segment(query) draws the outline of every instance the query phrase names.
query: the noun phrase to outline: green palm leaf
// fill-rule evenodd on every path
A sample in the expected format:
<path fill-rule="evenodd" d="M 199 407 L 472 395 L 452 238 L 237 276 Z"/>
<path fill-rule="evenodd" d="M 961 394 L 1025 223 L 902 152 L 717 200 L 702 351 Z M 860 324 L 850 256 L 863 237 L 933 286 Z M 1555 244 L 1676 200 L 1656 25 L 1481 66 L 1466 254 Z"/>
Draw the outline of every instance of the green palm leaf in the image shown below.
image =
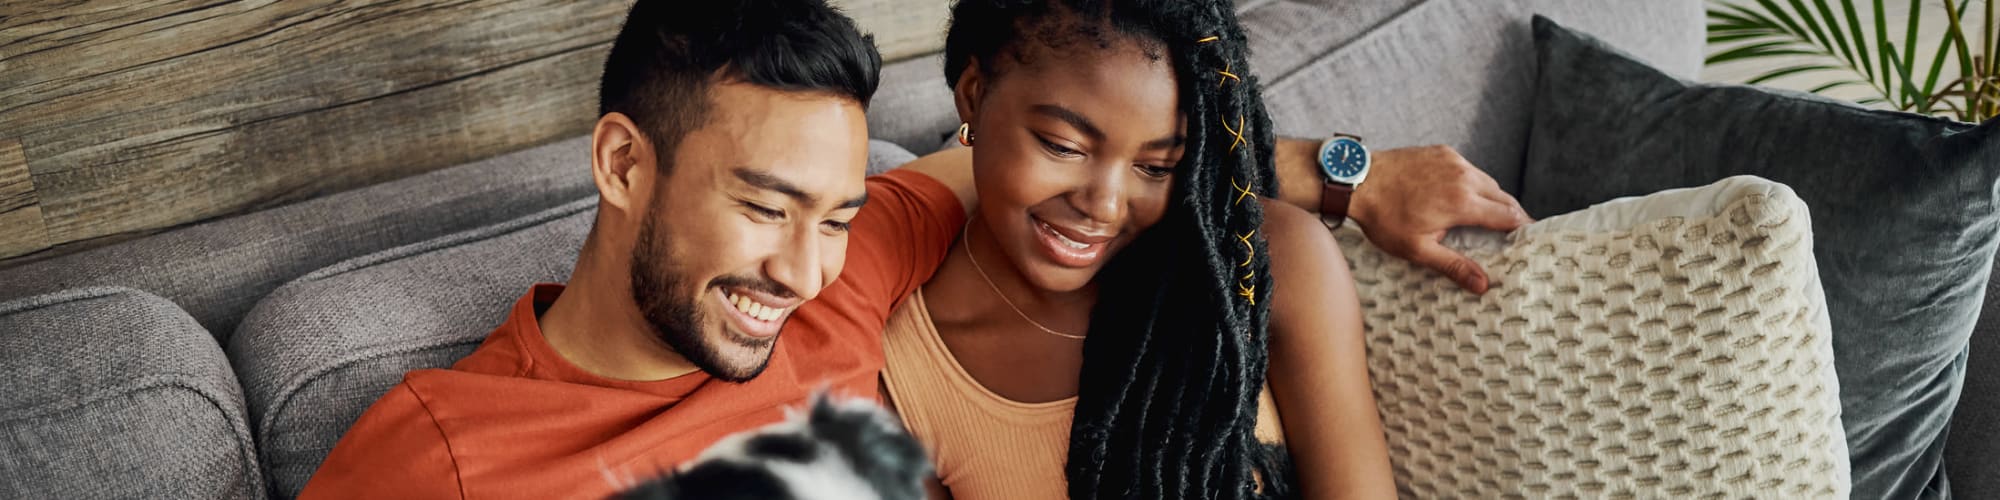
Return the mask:
<path fill-rule="evenodd" d="M 1898 83 L 1898 79 L 1892 77 L 1896 70 L 1891 65 L 1891 57 L 1895 49 L 1890 43 L 1887 28 L 1887 17 L 1882 0 L 1873 0 L 1876 35 L 1876 44 L 1879 48 L 1879 66 L 1881 73 L 1881 81 L 1885 82 L 1885 90 L 1896 86 L 1892 84 Z M 1887 92 L 1884 94 L 1901 94 L 1894 92 Z M 1908 78 L 1901 79 L 1906 83 Z M 1904 86 L 1905 92 L 1908 86 Z"/>
<path fill-rule="evenodd" d="M 1867 83 L 1857 80 L 1847 79 L 1849 80 L 1840 80 L 1824 84 L 1809 90 L 1809 93 L 1819 94 L 1832 89 L 1856 85 L 1868 85 Z"/>
<path fill-rule="evenodd" d="M 1754 85 L 1790 75 L 1815 71 L 1836 70 L 1844 69 L 1838 66 L 1822 64 L 1803 64 L 1791 66 L 1769 71 L 1745 81 L 1745 84 Z"/>
<path fill-rule="evenodd" d="M 1982 0 L 1983 12 L 1970 11 L 1971 0 L 1908 0 L 1908 17 L 1900 45 L 1893 40 L 1883 0 L 1795 0 L 1709 0 L 1707 42 L 1717 50 L 1705 59 L 1708 65 L 1777 57 L 1805 57 L 1821 61 L 1788 61 L 1780 67 L 1762 71 L 1744 82 L 1757 85 L 1796 75 L 1849 72 L 1855 77 L 1821 76 L 1810 92 L 1821 93 L 1852 86 L 1867 86 L 1877 94 L 1858 101 L 1864 105 L 1881 104 L 1925 114 L 1950 113 L 1967 122 L 1988 118 L 2000 111 L 2000 56 L 2000 26 L 1995 26 L 1995 0 Z M 1927 61 L 1919 58 L 1921 15 L 1926 6 L 1933 8 L 1942 3 L 1948 29 Z M 1984 37 L 1976 41 L 1966 34 L 1965 19 L 1983 13 Z M 1941 81 L 1944 65 L 1954 63 L 1961 76 L 1950 82 Z M 1872 24 L 1865 18 L 1872 13 Z"/>
<path fill-rule="evenodd" d="M 1706 59 L 1706 64 L 1713 64 L 1749 58 L 1767 57 L 1777 55 L 1817 55 L 1814 51 L 1798 49 L 1796 42 L 1780 40 L 1753 44 L 1736 47 L 1710 56 Z"/>
<path fill-rule="evenodd" d="M 1968 105 L 1957 110 L 1961 119 L 1970 120 L 1978 107 L 1974 102 L 1979 94 L 1979 87 L 1976 78 L 1977 73 L 1972 59 L 1972 54 L 1966 46 L 1966 38 L 1960 26 L 1962 18 L 1961 13 L 1970 0 L 1960 2 L 1956 8 L 1950 0 L 1943 0 L 1948 19 L 1946 43 L 1955 46 L 1961 69 L 1961 82 L 1965 82 L 1965 100 Z"/>
<path fill-rule="evenodd" d="M 1836 18 L 1825 0 L 1815 0 L 1816 8 L 1826 20 L 1830 31 L 1838 42 L 1842 51 L 1847 54 L 1851 64 L 1858 61 L 1862 73 L 1874 79 L 1873 64 L 1866 53 L 1865 33 L 1861 28 L 1851 0 L 1841 0 L 1848 25 L 1846 33 L 1842 31 Z M 1847 42 L 1851 37 L 1852 43 Z"/>
<path fill-rule="evenodd" d="M 1895 67 L 1898 72 L 1903 91 L 1899 94 L 1898 108 L 1906 110 L 1922 110 L 1927 108 L 1934 89 L 1929 85 L 1921 87 L 1917 86 L 1910 76 L 1911 66 L 1908 62 L 1896 56 L 1895 48 L 1892 44 L 1885 46 L 1884 53 Z M 1817 89 L 1811 92 L 1819 93 Z"/>
<path fill-rule="evenodd" d="M 1751 40 L 1770 37 L 1772 34 L 1751 32 L 1747 33 L 1735 33 L 1719 32 L 1711 30 L 1708 39 L 1708 43 L 1713 44 L 1719 44 Z"/>
<path fill-rule="evenodd" d="M 1920 89 L 1926 94 L 1935 86 L 1935 77 L 1931 78 L 1925 86 L 1914 89 L 1910 87 L 1913 82 L 1906 76 L 1914 73 L 1916 49 L 1920 24 L 1922 0 L 1909 0 L 1907 24 L 1905 28 L 1905 42 L 1901 59 L 1897 65 L 1901 73 L 1906 75 L 1904 95 L 1908 98 L 1900 109 L 1912 109 L 1924 96 L 1919 96 L 1916 90 Z M 1894 46 L 1890 45 L 1886 55 L 1895 58 Z M 1887 16 L 1878 16 L 1879 19 Z"/>

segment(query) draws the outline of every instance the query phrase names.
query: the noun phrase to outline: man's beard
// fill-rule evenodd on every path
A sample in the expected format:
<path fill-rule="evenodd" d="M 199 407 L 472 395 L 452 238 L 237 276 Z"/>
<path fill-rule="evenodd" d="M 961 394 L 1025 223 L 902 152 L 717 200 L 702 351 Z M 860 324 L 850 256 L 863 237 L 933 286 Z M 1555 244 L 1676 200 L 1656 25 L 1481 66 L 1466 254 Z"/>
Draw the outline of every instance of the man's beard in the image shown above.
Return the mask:
<path fill-rule="evenodd" d="M 724 331 L 716 332 L 720 342 L 726 342 L 748 349 L 761 351 L 763 355 L 753 363 L 733 363 L 722 354 L 719 346 L 706 340 L 702 327 L 704 318 L 696 304 L 702 294 L 698 292 L 693 297 L 687 296 L 686 278 L 668 267 L 662 260 L 670 258 L 666 234 L 657 227 L 654 214 L 649 214 L 642 226 L 632 257 L 632 293 L 642 315 L 654 330 L 654 335 L 698 368 L 716 378 L 732 382 L 743 382 L 755 378 L 768 366 L 777 336 L 759 339 Z"/>

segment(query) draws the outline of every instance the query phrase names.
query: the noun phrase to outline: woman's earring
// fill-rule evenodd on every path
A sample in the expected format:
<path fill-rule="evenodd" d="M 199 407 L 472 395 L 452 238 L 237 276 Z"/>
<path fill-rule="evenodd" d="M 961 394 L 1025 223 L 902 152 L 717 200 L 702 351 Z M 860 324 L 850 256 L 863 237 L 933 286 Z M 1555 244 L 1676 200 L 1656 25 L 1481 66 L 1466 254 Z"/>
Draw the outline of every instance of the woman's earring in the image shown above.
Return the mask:
<path fill-rule="evenodd" d="M 973 145 L 973 135 L 970 129 L 969 123 L 962 122 L 957 131 L 957 141 L 963 146 L 969 147 Z"/>

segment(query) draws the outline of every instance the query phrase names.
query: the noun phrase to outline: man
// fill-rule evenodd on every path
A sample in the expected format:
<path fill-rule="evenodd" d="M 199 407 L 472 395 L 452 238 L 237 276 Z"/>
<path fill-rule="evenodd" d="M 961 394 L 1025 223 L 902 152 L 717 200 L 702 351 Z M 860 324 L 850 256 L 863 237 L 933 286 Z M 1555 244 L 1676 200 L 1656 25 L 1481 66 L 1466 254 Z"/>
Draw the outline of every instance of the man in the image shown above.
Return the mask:
<path fill-rule="evenodd" d="M 727 434 L 782 420 L 784 406 L 799 404 L 822 385 L 852 396 L 873 397 L 882 357 L 879 334 L 893 302 L 928 277 L 918 270 L 936 267 L 958 226 L 912 220 L 917 211 L 957 211 L 958 201 L 941 186 L 914 187 L 864 180 L 867 143 L 863 112 L 877 84 L 879 57 L 869 39 L 822 0 L 757 0 L 737 2 L 639 2 L 630 13 L 606 63 L 590 164 L 601 202 L 569 285 L 536 285 L 477 350 L 450 369 L 413 371 L 358 419 L 301 494 L 308 498 L 542 498 L 601 497 L 672 468 Z M 847 259 L 848 229 L 865 200 L 877 231 L 929 232 L 931 245 L 855 245 L 864 258 Z M 810 301 L 828 287 L 848 287 L 839 300 Z M 819 308 L 810 318 L 787 322 L 800 308 Z"/>
<path fill-rule="evenodd" d="M 355 423 L 306 486 L 303 498 L 494 498 L 602 497 L 679 465 L 725 435 L 782 420 L 784 406 L 801 404 L 820 386 L 851 396 L 874 397 L 882 356 L 880 333 L 894 304 L 930 277 L 962 226 L 967 198 L 947 185 L 970 191 L 970 172 L 926 170 L 864 181 L 867 141 L 863 113 L 878 81 L 879 54 L 852 23 L 819 0 L 748 0 L 737 2 L 641 2 L 631 10 L 606 63 L 591 150 L 592 175 L 601 196 L 597 215 L 568 285 L 535 285 L 477 350 L 448 370 L 411 371 Z M 1356 190 L 1351 214 L 1366 225 L 1378 241 L 1402 241 L 1467 283 L 1478 274 L 1435 244 L 1448 226 L 1494 214 L 1471 212 L 1476 196 L 1506 196 L 1453 152 L 1431 148 L 1383 152 L 1370 190 Z M 1280 162 L 1306 166 L 1313 153 L 1286 150 Z M 835 287 L 850 289 L 812 300 Z"/>

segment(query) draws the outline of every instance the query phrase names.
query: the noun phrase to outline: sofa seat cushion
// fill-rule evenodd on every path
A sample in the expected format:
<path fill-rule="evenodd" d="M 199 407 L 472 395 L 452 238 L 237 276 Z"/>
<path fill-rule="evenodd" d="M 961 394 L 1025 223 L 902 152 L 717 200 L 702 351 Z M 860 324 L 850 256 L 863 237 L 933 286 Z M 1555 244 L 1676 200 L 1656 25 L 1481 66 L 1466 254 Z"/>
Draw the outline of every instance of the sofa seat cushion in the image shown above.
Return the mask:
<path fill-rule="evenodd" d="M 1812 229 L 1805 205 L 1785 186 L 1752 177 L 1737 177 L 1705 187 L 1616 201 L 1538 222 L 1508 235 L 1474 230 L 1447 240 L 1494 274 L 1494 287 L 1482 296 L 1464 292 L 1442 275 L 1384 254 L 1351 225 L 1335 232 L 1352 265 L 1365 316 L 1368 362 L 1400 493 L 1411 498 L 1846 498 L 1850 480 L 1828 316 L 1812 253 Z"/>
<path fill-rule="evenodd" d="M 218 344 L 194 319 L 163 298 L 130 289 L 84 288 L 28 297 L 0 303 L 0 473 L 0 498 L 263 498 L 265 494 L 240 388 Z"/>

